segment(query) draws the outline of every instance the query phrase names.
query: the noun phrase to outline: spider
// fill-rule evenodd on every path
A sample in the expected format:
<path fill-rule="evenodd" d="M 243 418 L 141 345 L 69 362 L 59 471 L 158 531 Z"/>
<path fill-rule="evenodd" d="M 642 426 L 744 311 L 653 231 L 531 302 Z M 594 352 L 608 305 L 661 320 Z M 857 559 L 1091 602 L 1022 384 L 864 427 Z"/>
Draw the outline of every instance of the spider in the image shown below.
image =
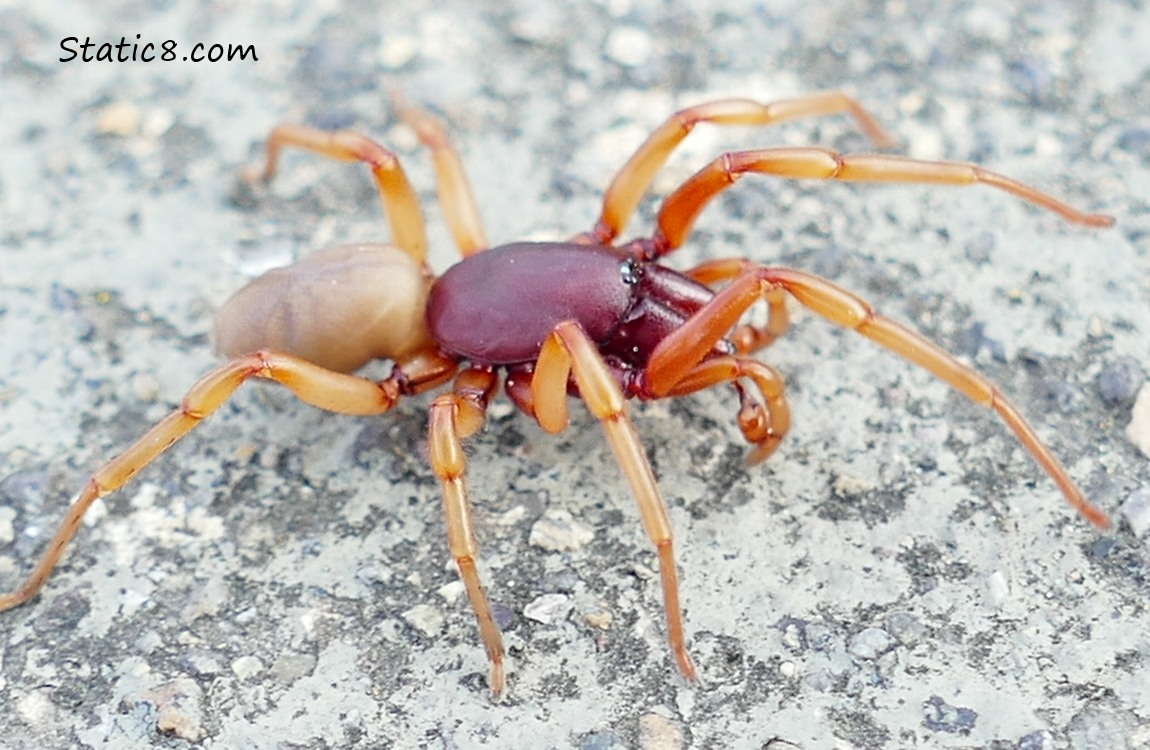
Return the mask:
<path fill-rule="evenodd" d="M 94 500 L 120 487 L 222 405 L 243 383 L 255 377 L 275 381 L 309 404 L 345 415 L 382 415 L 400 400 L 454 381 L 429 407 L 429 463 L 441 486 L 450 551 L 470 599 L 489 661 L 491 691 L 498 697 L 505 690 L 504 647 L 476 566 L 478 552 L 465 476 L 463 441 L 480 430 L 500 379 L 511 402 L 548 432 L 559 433 L 568 423 L 567 397 L 579 397 L 602 426 L 638 506 L 643 526 L 657 552 L 670 650 L 682 675 L 693 681 L 697 673 L 686 647 L 669 515 L 642 444 L 626 412 L 625 400 L 674 398 L 719 385 L 732 385 L 738 400 L 737 423 L 751 449 L 746 459 L 753 465 L 771 456 L 788 430 L 791 418 L 780 372 L 749 355 L 771 343 L 787 329 L 788 296 L 833 323 L 853 330 L 935 375 L 971 400 L 995 411 L 1082 516 L 1101 528 L 1109 523 L 1105 513 L 1087 501 L 1054 455 L 994 385 L 923 336 L 875 312 L 867 302 L 817 275 L 740 258 L 711 260 L 685 271 L 672 270 L 661 259 L 682 245 L 706 204 L 746 174 L 805 179 L 991 186 L 1088 227 L 1110 227 L 1113 218 L 1079 211 L 1042 191 L 971 164 L 793 147 L 728 152 L 711 162 L 663 199 L 651 236 L 616 242 L 666 158 L 697 124 L 764 126 L 801 117 L 848 114 L 877 147 L 892 141 L 860 103 L 843 93 L 825 92 L 765 104 L 747 99 L 717 100 L 682 109 L 654 130 L 610 183 L 594 229 L 565 241 L 521 242 L 489 247 L 461 161 L 440 119 L 395 97 L 395 109 L 433 156 L 439 200 L 462 259 L 438 278 L 426 266 L 427 237 L 419 201 L 394 153 L 361 134 L 281 124 L 270 133 L 263 170 L 248 177 L 270 181 L 286 146 L 369 166 L 378 189 L 393 242 L 332 247 L 255 279 L 223 305 L 214 324 L 215 349 L 229 359 L 191 386 L 179 407 L 88 479 L 38 563 L 19 588 L 0 597 L 0 611 L 22 604 L 38 594 Z M 351 374 L 373 359 L 392 360 L 391 375 L 378 382 Z M 765 324 L 739 322 L 758 301 L 767 305 Z"/>

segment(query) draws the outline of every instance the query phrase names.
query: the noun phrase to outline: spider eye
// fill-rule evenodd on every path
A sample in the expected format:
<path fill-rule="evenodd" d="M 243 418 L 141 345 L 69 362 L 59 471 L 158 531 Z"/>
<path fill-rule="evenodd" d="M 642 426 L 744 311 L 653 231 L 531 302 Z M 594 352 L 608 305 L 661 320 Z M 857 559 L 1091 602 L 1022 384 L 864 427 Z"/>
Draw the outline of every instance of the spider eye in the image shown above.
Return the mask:
<path fill-rule="evenodd" d="M 642 278 L 643 272 L 641 265 L 636 259 L 629 258 L 620 263 L 620 273 L 622 281 L 629 286 L 634 286 L 638 284 Z"/>

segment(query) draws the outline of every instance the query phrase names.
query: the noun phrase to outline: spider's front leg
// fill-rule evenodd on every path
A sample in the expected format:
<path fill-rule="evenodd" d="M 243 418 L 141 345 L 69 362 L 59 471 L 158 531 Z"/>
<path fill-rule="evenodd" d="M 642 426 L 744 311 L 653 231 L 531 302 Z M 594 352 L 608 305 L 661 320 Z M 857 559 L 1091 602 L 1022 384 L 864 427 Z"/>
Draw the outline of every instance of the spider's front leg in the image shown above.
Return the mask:
<path fill-rule="evenodd" d="M 657 216 L 657 231 L 651 242 L 649 254 L 652 259 L 670 252 L 682 245 L 701 211 L 715 196 L 727 189 L 744 175 L 757 173 L 780 178 L 961 186 L 981 184 L 1014 195 L 1022 200 L 1057 214 L 1068 222 L 1098 228 L 1113 226 L 1114 219 L 1107 215 L 1083 212 L 1045 192 L 1024 183 L 970 163 L 922 160 L 882 154 L 842 154 L 828 149 L 809 147 L 782 147 L 733 152 L 722 155 L 691 177 L 665 199 Z"/>
<path fill-rule="evenodd" d="M 623 393 L 595 345 L 577 323 L 569 321 L 559 324 L 545 341 L 536 364 L 531 384 L 534 416 L 547 432 L 558 433 L 567 425 L 568 382 L 572 375 L 582 398 L 591 412 L 602 424 L 608 441 L 627 480 L 637 503 L 645 530 L 655 547 L 659 560 L 670 647 L 680 671 L 689 680 L 696 680 L 696 671 L 686 647 L 673 545 L 672 530 L 666 504 L 658 487 L 646 453 L 632 423 L 626 413 Z"/>
<path fill-rule="evenodd" d="M 700 104 L 678 111 L 656 128 L 620 170 L 605 192 L 602 213 L 592 234 L 596 242 L 608 244 L 624 229 L 660 168 L 674 150 L 699 122 L 723 126 L 768 126 L 799 118 L 844 113 L 849 114 L 872 142 L 880 148 L 890 147 L 894 142 L 873 117 L 857 100 L 840 92 L 819 92 L 794 98 L 765 103 L 742 98 L 717 100 Z"/>
<path fill-rule="evenodd" d="M 678 397 L 726 383 L 732 384 L 739 396 L 740 404 L 737 421 L 746 441 L 753 446 L 745 459 L 749 465 L 757 464 L 767 459 L 778 447 L 789 430 L 791 422 L 790 409 L 785 398 L 783 377 L 776 369 L 765 363 L 750 358 L 724 355 L 709 357 L 674 375 L 674 386 L 667 392 L 656 397 Z M 755 386 L 757 397 L 742 384 L 745 379 Z"/>
<path fill-rule="evenodd" d="M 879 314 L 864 300 L 820 277 L 792 269 L 750 265 L 679 329 L 666 338 L 650 356 L 644 383 L 654 396 L 674 392 L 683 371 L 704 360 L 724 330 L 730 329 L 755 302 L 776 290 L 784 290 L 809 309 L 832 322 L 855 331 L 931 373 L 973 401 L 995 411 L 1022 444 L 1059 487 L 1070 504 L 1097 527 L 1104 528 L 1110 524 L 1106 514 L 1087 500 L 1063 467 L 1017 410 L 990 381 L 923 336 Z"/>
<path fill-rule="evenodd" d="M 737 351 L 743 354 L 754 352 L 771 344 L 785 333 L 789 325 L 789 314 L 786 307 L 786 293 L 780 289 L 769 290 L 764 296 L 768 309 L 768 319 L 765 325 L 742 324 L 733 329 L 726 337 L 735 346 Z M 754 264 L 742 259 L 723 259 L 705 262 L 687 271 L 686 275 L 697 281 L 711 287 L 726 282 L 743 273 Z"/>

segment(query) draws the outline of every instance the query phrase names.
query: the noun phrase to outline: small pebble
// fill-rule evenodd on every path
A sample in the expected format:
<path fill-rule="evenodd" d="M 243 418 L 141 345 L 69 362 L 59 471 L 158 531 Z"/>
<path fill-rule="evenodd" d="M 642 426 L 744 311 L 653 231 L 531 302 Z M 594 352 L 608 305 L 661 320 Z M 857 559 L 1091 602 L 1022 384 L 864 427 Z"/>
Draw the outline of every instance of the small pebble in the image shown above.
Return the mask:
<path fill-rule="evenodd" d="M 47 726 L 58 720 L 55 715 L 56 709 L 47 691 L 37 690 L 28 693 L 15 702 L 16 715 L 27 724 L 34 726 Z"/>
<path fill-rule="evenodd" d="M 528 604 L 523 611 L 524 616 L 539 623 L 546 624 L 566 618 L 572 608 L 569 597 L 563 594 L 544 594 Z"/>
<path fill-rule="evenodd" d="M 133 647 L 138 651 L 145 654 L 151 653 L 158 648 L 163 645 L 163 640 L 159 634 L 153 630 L 147 630 L 140 634 L 133 642 Z"/>
<path fill-rule="evenodd" d="M 5 506 L 0 508 L 0 545 L 7 545 L 12 543 L 15 539 L 15 531 L 14 522 L 16 515 L 15 509 L 10 507 Z"/>
<path fill-rule="evenodd" d="M 150 403 L 155 401 L 158 397 L 160 388 L 158 379 L 152 373 L 136 373 L 131 380 L 131 387 L 136 398 L 141 402 Z"/>
<path fill-rule="evenodd" d="M 850 641 L 848 647 L 849 652 L 858 659 L 873 660 L 891 647 L 893 640 L 888 632 L 880 628 L 871 627 L 865 629 L 853 637 Z"/>
<path fill-rule="evenodd" d="M 1010 589 L 1008 580 L 1003 572 L 999 570 L 990 575 L 987 580 L 987 592 L 989 600 L 994 606 L 999 607 L 1009 597 Z"/>
<path fill-rule="evenodd" d="M 445 617 L 439 609 L 431 605 L 421 604 L 413 607 L 402 613 L 402 618 L 409 625 L 428 637 L 437 636 L 442 630 L 445 624 Z"/>
<path fill-rule="evenodd" d="M 529 538 L 531 544 L 550 551 L 574 550 L 583 547 L 593 539 L 594 534 L 591 528 L 577 521 L 568 511 L 559 509 L 549 509 L 532 527 Z"/>
<path fill-rule="evenodd" d="M 795 621 L 790 621 L 782 628 L 782 642 L 784 646 L 793 651 L 801 650 L 803 646 L 803 635 L 802 628 L 799 622 Z"/>
<path fill-rule="evenodd" d="M 816 669 L 804 675 L 803 682 L 806 686 L 817 692 L 825 693 L 832 689 L 835 680 L 834 675 L 824 669 Z"/>
<path fill-rule="evenodd" d="M 903 645 L 910 646 L 918 643 L 927 632 L 926 628 L 913 614 L 906 612 L 896 612 L 887 617 L 884 624 L 886 630 L 890 633 Z"/>
<path fill-rule="evenodd" d="M 134 135 L 138 132 L 142 118 L 139 108 L 128 102 L 115 102 L 103 108 L 97 116 L 95 127 L 96 131 L 103 135 L 111 135 L 123 137 Z"/>
<path fill-rule="evenodd" d="M 502 631 L 507 631 L 515 624 L 516 620 L 515 610 L 500 601 L 493 601 L 491 604 L 493 618 L 498 628 Z"/>
<path fill-rule="evenodd" d="M 358 568 L 355 574 L 356 580 L 368 586 L 387 583 L 392 578 L 392 571 L 385 567 L 376 563 L 369 563 Z"/>
<path fill-rule="evenodd" d="M 653 53 L 654 44 L 651 35 L 646 31 L 637 27 L 623 26 L 615 29 L 610 33 L 606 41 L 606 55 L 615 62 L 628 67 L 637 67 L 647 62 Z"/>
<path fill-rule="evenodd" d="M 665 717 L 655 713 L 648 713 L 639 718 L 639 747 L 643 750 L 677 750 L 685 746 L 684 735 L 682 730 L 677 723 Z"/>
<path fill-rule="evenodd" d="M 201 706 L 203 691 L 194 679 L 182 677 L 141 693 L 135 699 L 135 703 L 150 703 L 155 706 L 156 727 L 159 732 L 172 735 L 189 742 L 195 742 L 205 735 Z"/>
<path fill-rule="evenodd" d="M 394 35 L 386 38 L 381 45 L 379 51 L 379 61 L 384 68 L 394 70 L 401 68 L 408 63 L 415 57 L 419 50 L 419 43 L 414 37 L 402 35 Z"/>
<path fill-rule="evenodd" d="M 186 671 L 199 677 L 211 677 L 223 673 L 224 667 L 216 653 L 200 651 L 191 651 L 186 653 L 181 662 Z"/>
<path fill-rule="evenodd" d="M 272 665 L 270 672 L 278 681 L 284 684 L 290 684 L 301 678 L 311 674 L 315 667 L 317 659 L 314 655 L 298 653 L 285 653 L 280 655 Z"/>
<path fill-rule="evenodd" d="M 539 579 L 538 586 L 539 590 L 555 593 L 572 594 L 581 582 L 578 575 L 573 569 L 565 568 L 560 570 L 547 572 Z"/>
<path fill-rule="evenodd" d="M 1150 457 L 1150 384 L 1145 384 L 1140 389 L 1131 414 L 1131 420 L 1126 429 L 1126 434 L 1128 438 L 1145 456 Z"/>
<path fill-rule="evenodd" d="M 1053 747 L 1053 740 L 1050 734 L 1045 731 L 1039 731 L 1030 733 L 1022 737 L 1018 742 L 1016 746 L 1016 750 L 1044 750 L 1049 747 Z"/>
<path fill-rule="evenodd" d="M 454 605 L 466 591 L 465 584 L 459 580 L 455 580 L 443 585 L 437 590 L 437 594 L 449 605 Z"/>
<path fill-rule="evenodd" d="M 1096 386 L 1101 399 L 1109 406 L 1118 406 L 1132 401 L 1145 381 L 1146 375 L 1138 361 L 1130 357 L 1124 357 L 1116 361 L 1107 364 L 1096 378 Z"/>
<path fill-rule="evenodd" d="M 977 725 L 978 713 L 967 707 L 951 706 L 936 694 L 923 703 L 923 726 L 933 732 L 940 732 L 967 735 Z"/>
<path fill-rule="evenodd" d="M 583 618 L 586 623 L 591 626 L 601 630 L 607 630 L 613 624 L 613 617 L 610 611 L 605 608 L 598 605 L 590 605 L 583 614 Z"/>
<path fill-rule="evenodd" d="M 235 659 L 231 664 L 231 668 L 234 674 L 242 680 L 252 677 L 259 674 L 263 670 L 264 666 L 262 662 L 258 657 L 247 655 Z"/>
<path fill-rule="evenodd" d="M 1127 521 L 1135 535 L 1141 538 L 1150 530 L 1150 487 L 1142 487 L 1132 492 L 1121 506 L 1120 511 Z"/>
<path fill-rule="evenodd" d="M 834 478 L 831 489 L 836 497 L 851 498 L 865 493 L 875 488 L 873 483 L 859 477 L 844 473 L 840 473 Z"/>

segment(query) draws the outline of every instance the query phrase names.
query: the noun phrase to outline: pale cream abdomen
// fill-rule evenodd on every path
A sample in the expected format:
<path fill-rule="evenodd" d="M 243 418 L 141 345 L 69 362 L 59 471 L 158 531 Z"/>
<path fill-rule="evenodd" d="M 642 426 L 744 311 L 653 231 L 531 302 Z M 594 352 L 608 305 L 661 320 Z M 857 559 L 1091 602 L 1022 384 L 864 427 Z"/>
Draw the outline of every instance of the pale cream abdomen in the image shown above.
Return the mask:
<path fill-rule="evenodd" d="M 253 280 L 227 301 L 217 313 L 213 335 L 214 349 L 227 358 L 239 356 L 262 348 L 290 353 L 334 371 L 353 372 L 373 359 L 395 359 L 432 344 L 425 324 L 425 309 L 431 274 L 404 252 L 389 245 L 366 243 L 330 248 L 305 257 L 293 265 L 272 270 Z"/>

